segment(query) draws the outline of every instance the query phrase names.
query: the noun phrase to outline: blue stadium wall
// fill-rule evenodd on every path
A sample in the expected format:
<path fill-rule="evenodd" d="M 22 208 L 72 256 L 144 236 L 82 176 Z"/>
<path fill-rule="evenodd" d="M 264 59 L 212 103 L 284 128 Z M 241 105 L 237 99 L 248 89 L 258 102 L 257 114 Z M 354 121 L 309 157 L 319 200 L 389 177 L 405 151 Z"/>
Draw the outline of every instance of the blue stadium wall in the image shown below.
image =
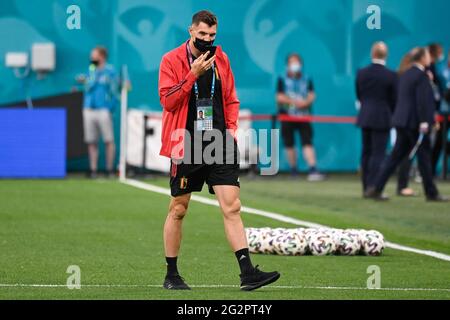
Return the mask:
<path fill-rule="evenodd" d="M 351 116 L 356 114 L 354 103 L 354 72 L 369 62 L 369 49 L 373 41 L 385 40 L 391 48 L 389 67 L 396 68 L 403 54 L 411 47 L 437 41 L 449 46 L 450 0 L 423 1 L 419 0 L 260 0 L 256 1 L 146 0 L 1 0 L 0 8 L 0 104 L 23 100 L 23 83 L 15 78 L 11 70 L 4 67 L 4 56 L 7 51 L 28 51 L 33 42 L 52 41 L 57 45 L 57 70 L 42 81 L 31 81 L 31 93 L 34 98 L 68 92 L 75 86 L 74 77 L 87 69 L 90 49 L 99 43 L 110 49 L 110 62 L 117 67 L 127 63 L 133 86 L 129 99 L 130 107 L 148 110 L 160 110 L 157 88 L 158 69 L 161 56 L 187 39 L 187 30 L 192 14 L 201 9 L 210 9 L 219 16 L 219 30 L 217 41 L 229 55 L 235 75 L 238 92 L 243 108 L 249 108 L 255 113 L 271 113 L 275 111 L 274 97 L 276 78 L 285 72 L 285 56 L 291 52 L 299 52 L 305 58 L 305 72 L 313 78 L 317 93 L 314 114 Z M 352 171 L 358 168 L 360 148 L 360 133 L 354 126 L 338 124 L 317 124 L 315 141 L 320 167 L 325 170 Z M 366 26 L 368 5 L 379 5 L 382 10 L 381 30 L 369 30 Z M 81 9 L 81 30 L 68 30 L 66 26 L 67 6 L 77 4 Z M 69 163 L 69 168 L 87 168 L 87 160 L 83 158 Z M 119 115 L 117 111 L 114 116 L 117 142 L 119 135 L 118 125 Z M 283 153 L 280 166 L 285 169 L 287 163 Z M 255 127 L 270 127 L 269 123 L 260 122 Z M 304 169 L 304 163 L 299 159 L 300 164 Z"/>

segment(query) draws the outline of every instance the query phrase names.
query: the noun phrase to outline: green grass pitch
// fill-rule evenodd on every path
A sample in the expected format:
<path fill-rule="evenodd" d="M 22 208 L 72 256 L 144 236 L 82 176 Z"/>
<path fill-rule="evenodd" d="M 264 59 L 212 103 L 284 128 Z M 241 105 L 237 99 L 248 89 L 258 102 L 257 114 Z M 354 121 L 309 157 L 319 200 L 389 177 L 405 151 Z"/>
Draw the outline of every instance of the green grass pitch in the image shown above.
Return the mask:
<path fill-rule="evenodd" d="M 88 180 L 72 177 L 65 180 L 54 181 L 26 180 L 0 180 L 0 299 L 450 299 L 450 263 L 430 257 L 386 248 L 381 257 L 341 257 L 337 256 L 315 257 L 311 256 L 291 257 L 252 255 L 253 262 L 266 270 L 278 270 L 282 275 L 279 281 L 273 285 L 253 292 L 239 292 L 238 266 L 225 238 L 221 214 L 218 208 L 195 202 L 191 203 L 185 222 L 182 247 L 178 267 L 188 283 L 195 286 L 191 292 L 175 292 L 162 289 L 165 267 L 162 238 L 162 229 L 168 206 L 168 196 L 134 188 L 112 180 Z M 393 198 L 388 204 L 364 200 L 360 196 L 360 185 L 356 176 L 331 176 L 327 182 L 312 184 L 302 179 L 274 178 L 241 179 L 241 192 L 243 205 L 334 227 L 376 229 L 382 232 L 389 241 L 422 249 L 427 249 L 450 254 L 450 209 L 448 204 L 427 204 L 422 197 L 411 199 Z M 242 214 L 246 227 L 296 227 L 291 225 L 251 214 Z M 64 286 L 69 276 L 66 272 L 69 265 L 78 265 L 81 270 L 81 289 L 70 290 Z M 367 268 L 371 265 L 378 265 L 381 271 L 381 290 L 367 290 Z M 146 181 L 167 188 L 169 179 L 160 177 Z M 442 193 L 450 195 L 450 184 L 439 183 Z M 30 284 L 60 286 L 54 287 L 31 287 Z M 388 191 L 393 196 L 394 184 L 390 183 Z M 209 197 L 205 186 L 202 195 Z M 27 285 L 17 287 L 11 284 Z"/>

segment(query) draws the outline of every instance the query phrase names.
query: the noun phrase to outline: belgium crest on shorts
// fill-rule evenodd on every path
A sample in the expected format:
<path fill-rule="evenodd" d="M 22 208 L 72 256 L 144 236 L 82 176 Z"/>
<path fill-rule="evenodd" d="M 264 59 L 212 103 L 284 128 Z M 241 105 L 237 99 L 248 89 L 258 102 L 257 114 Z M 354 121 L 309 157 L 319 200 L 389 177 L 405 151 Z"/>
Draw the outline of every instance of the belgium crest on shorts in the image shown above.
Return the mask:
<path fill-rule="evenodd" d="M 188 179 L 186 177 L 182 177 L 180 180 L 180 189 L 186 189 L 187 187 Z"/>

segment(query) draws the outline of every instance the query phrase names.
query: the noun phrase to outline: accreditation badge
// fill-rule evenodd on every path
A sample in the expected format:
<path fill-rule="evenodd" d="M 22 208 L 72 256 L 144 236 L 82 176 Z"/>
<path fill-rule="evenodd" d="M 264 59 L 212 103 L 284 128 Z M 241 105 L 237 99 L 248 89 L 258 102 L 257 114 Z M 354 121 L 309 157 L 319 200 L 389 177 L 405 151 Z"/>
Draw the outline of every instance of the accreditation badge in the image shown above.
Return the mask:
<path fill-rule="evenodd" d="M 209 131 L 213 129 L 213 100 L 211 99 L 198 99 L 196 102 L 196 127 L 198 131 Z"/>

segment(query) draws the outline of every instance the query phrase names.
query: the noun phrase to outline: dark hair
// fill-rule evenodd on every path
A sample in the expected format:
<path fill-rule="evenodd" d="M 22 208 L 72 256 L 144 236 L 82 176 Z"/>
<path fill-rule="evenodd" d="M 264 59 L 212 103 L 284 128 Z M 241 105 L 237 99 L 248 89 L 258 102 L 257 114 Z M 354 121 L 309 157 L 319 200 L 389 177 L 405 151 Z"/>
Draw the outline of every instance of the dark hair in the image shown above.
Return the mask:
<path fill-rule="evenodd" d="M 303 60 L 301 56 L 299 55 L 301 54 L 295 53 L 291 53 L 287 56 L 286 61 L 286 63 L 289 63 L 289 60 L 292 58 L 296 58 L 301 62 L 299 63 L 303 64 Z"/>
<path fill-rule="evenodd" d="M 99 52 L 99 54 L 103 56 L 106 60 L 108 56 L 108 52 L 106 48 L 102 46 L 98 46 L 94 48 L 96 49 L 95 50 Z"/>
<path fill-rule="evenodd" d="M 211 27 L 218 24 L 218 21 L 216 16 L 211 12 L 206 10 L 202 10 L 194 14 L 192 18 L 192 25 L 197 25 L 202 22 L 207 24 L 207 25 Z"/>
<path fill-rule="evenodd" d="M 438 54 L 440 49 L 442 52 L 442 46 L 438 43 L 432 43 L 428 45 L 428 49 L 430 53 L 430 54 L 434 59 L 438 58 Z"/>
<path fill-rule="evenodd" d="M 428 49 L 424 47 L 417 47 L 419 48 L 414 48 L 411 52 L 411 62 L 413 63 L 420 62 L 420 61 L 426 54 Z"/>

